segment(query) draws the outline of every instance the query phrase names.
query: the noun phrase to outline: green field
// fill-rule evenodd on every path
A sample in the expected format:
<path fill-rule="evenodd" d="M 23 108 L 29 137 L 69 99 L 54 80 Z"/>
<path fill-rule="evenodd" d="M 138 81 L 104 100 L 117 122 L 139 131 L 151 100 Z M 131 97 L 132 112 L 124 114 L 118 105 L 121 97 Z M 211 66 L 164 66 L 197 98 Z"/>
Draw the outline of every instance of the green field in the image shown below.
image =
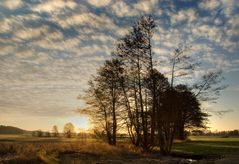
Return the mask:
<path fill-rule="evenodd" d="M 145 154 L 140 151 L 140 149 L 136 148 L 125 142 L 120 141 L 117 147 L 110 146 L 102 142 L 95 139 L 70 138 L 70 139 L 62 137 L 58 138 L 50 137 L 34 137 L 27 135 L 0 135 L 0 163 L 6 160 L 24 161 L 31 161 L 35 163 L 39 163 L 43 162 L 48 163 L 68 163 L 72 161 L 76 161 L 80 163 L 98 162 L 99 161 L 107 163 L 129 163 L 136 161 L 139 163 L 159 163 L 167 161 L 174 162 L 183 159 L 192 159 L 197 161 L 210 160 L 214 162 L 219 160 L 219 163 L 237 162 L 239 159 L 239 138 L 206 137 L 202 136 L 190 137 L 185 141 L 181 142 L 175 142 L 173 146 L 172 156 L 166 157 L 153 154 Z"/>
<path fill-rule="evenodd" d="M 197 159 L 202 159 L 202 163 L 210 161 L 214 163 L 238 163 L 239 159 L 239 138 L 225 138 L 212 136 L 190 136 L 187 141 L 179 143 L 175 143 L 173 147 L 173 154 L 177 156 L 188 157 L 188 158 Z"/>
<path fill-rule="evenodd" d="M 175 151 L 182 152 L 186 152 L 196 154 L 217 154 L 221 155 L 230 154 L 239 154 L 239 138 L 229 138 L 215 137 L 211 137 L 205 136 L 207 137 L 196 136 L 198 137 L 189 137 L 189 138 L 186 142 L 180 143 L 175 143 L 173 147 L 174 152 Z"/>

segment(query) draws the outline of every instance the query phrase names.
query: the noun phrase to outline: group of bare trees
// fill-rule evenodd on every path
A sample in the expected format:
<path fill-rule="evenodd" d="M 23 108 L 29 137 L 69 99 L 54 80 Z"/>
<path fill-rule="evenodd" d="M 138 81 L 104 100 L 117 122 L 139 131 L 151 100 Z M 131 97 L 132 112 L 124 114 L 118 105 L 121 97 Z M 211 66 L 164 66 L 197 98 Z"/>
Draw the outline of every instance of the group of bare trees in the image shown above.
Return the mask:
<path fill-rule="evenodd" d="M 185 137 L 185 128 L 204 127 L 208 116 L 201 108 L 200 103 L 201 100 L 207 100 L 212 96 L 206 93 L 218 93 L 223 87 L 215 87 L 220 81 L 220 73 L 216 72 L 212 72 L 203 76 L 203 80 L 192 86 L 188 86 L 184 84 L 174 85 L 175 78 L 183 76 L 193 72 L 198 64 L 191 59 L 185 52 L 189 47 L 180 45 L 175 49 L 173 57 L 170 58 L 171 64 L 171 82 L 155 67 L 156 60 L 153 55 L 152 38 L 157 28 L 154 20 L 150 16 L 142 17 L 142 18 L 134 24 L 132 30 L 123 38 L 119 40 L 115 50 L 112 54 L 112 59 L 106 61 L 102 67 L 98 70 L 97 75 L 93 76 L 89 83 L 89 88 L 84 98 L 88 106 L 80 112 L 90 115 L 92 119 L 98 129 L 102 128 L 107 140 L 109 144 L 116 145 L 116 134 L 119 129 L 127 131 L 132 144 L 142 147 L 146 151 L 150 150 L 155 146 L 159 146 L 162 153 L 167 154 L 171 151 L 173 140 L 176 136 L 182 139 Z"/>
<path fill-rule="evenodd" d="M 60 135 L 59 130 L 58 132 L 58 128 L 55 124 L 52 128 L 52 132 L 51 133 L 47 131 L 48 132 L 44 132 L 40 130 L 34 131 L 32 133 L 33 136 L 40 137 L 59 137 Z M 70 138 L 75 135 L 75 128 L 73 124 L 69 122 L 70 123 L 66 123 L 64 126 L 63 130 L 63 134 L 65 137 Z"/>

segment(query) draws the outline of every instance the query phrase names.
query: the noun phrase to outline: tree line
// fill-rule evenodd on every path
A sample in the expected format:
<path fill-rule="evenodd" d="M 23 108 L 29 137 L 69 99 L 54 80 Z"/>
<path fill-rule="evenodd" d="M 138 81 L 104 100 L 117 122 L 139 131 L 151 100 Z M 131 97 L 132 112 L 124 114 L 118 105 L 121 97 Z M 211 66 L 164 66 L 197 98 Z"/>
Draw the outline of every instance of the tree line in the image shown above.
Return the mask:
<path fill-rule="evenodd" d="M 96 125 L 97 130 L 101 129 L 106 138 L 107 142 L 112 145 L 116 145 L 117 141 L 117 133 L 119 130 L 127 131 L 129 137 L 132 144 L 136 146 L 141 147 L 146 151 L 149 151 L 156 146 L 160 147 L 160 151 L 164 154 L 169 154 L 171 150 L 174 137 L 185 139 L 185 130 L 195 128 L 205 128 L 209 114 L 201 107 L 201 101 L 211 101 L 216 100 L 220 92 L 225 87 L 218 84 L 222 81 L 221 71 L 209 72 L 205 74 L 194 85 L 175 83 L 176 78 L 185 77 L 191 74 L 199 67 L 200 63 L 193 60 L 187 52 L 191 47 L 180 44 L 176 46 L 173 55 L 169 55 L 170 67 L 170 81 L 166 76 L 160 72 L 160 66 L 155 65 L 158 61 L 153 52 L 153 36 L 157 30 L 157 26 L 154 20 L 151 16 L 144 16 L 135 23 L 129 33 L 122 38 L 118 40 L 115 50 L 112 52 L 112 56 L 110 60 L 106 60 L 103 66 L 98 69 L 97 74 L 93 76 L 89 82 L 89 88 L 83 98 L 87 104 L 86 108 L 80 110 L 81 112 L 90 116 L 92 123 Z"/>
<path fill-rule="evenodd" d="M 59 130 L 58 132 L 58 128 L 55 124 L 52 128 L 52 131 L 51 132 L 47 131 L 37 130 L 32 132 L 32 136 L 39 137 L 59 137 L 60 135 Z M 70 123 L 66 123 L 63 128 L 63 136 L 68 137 L 66 138 L 70 138 L 74 136 L 75 134 L 76 136 L 75 128 L 73 124 L 69 122 Z"/>
<path fill-rule="evenodd" d="M 239 135 L 239 130 L 237 129 L 233 130 L 225 131 L 209 131 L 197 130 L 193 130 L 191 133 L 191 135 L 198 136 L 196 135 L 205 136 L 219 136 L 224 138 L 231 137 L 238 137 Z"/>

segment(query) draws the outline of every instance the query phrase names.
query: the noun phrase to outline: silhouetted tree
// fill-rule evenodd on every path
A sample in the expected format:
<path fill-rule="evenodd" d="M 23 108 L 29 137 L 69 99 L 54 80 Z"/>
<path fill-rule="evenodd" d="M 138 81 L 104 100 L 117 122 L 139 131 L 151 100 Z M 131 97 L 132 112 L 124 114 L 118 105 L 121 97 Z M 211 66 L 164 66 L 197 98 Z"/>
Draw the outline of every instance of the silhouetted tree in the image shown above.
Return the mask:
<path fill-rule="evenodd" d="M 156 128 L 157 136 L 153 136 L 156 137 L 158 142 L 154 142 L 154 146 L 155 144 L 159 145 L 163 145 L 164 144 L 163 140 L 164 136 L 164 129 L 163 127 L 164 123 L 163 118 L 168 111 L 166 110 L 164 110 L 165 104 L 163 107 L 163 100 L 166 95 L 166 92 L 170 89 L 170 85 L 167 78 L 162 74 L 155 69 L 151 72 L 145 80 L 146 84 L 146 86 L 150 91 L 154 89 L 155 91 L 155 95 L 156 101 L 155 103 L 156 111 L 155 115 L 156 119 Z M 153 83 L 154 80 L 154 85 Z"/>
<path fill-rule="evenodd" d="M 50 132 L 48 131 L 46 132 L 44 132 L 44 137 L 51 137 Z"/>
<path fill-rule="evenodd" d="M 144 85 L 144 79 L 148 73 L 153 71 L 153 58 L 151 41 L 156 25 L 153 20 L 150 16 L 148 17 L 142 17 L 139 21 L 135 23 L 132 29 L 128 35 L 121 39 L 117 46 L 117 50 L 115 54 L 116 57 L 123 61 L 125 68 L 124 84 L 121 85 L 123 90 L 126 107 L 128 115 L 128 118 L 126 122 L 132 143 L 138 146 L 142 146 L 145 150 L 149 149 L 151 145 L 151 140 L 153 143 L 153 137 L 150 138 L 150 136 L 154 136 L 155 127 L 155 104 L 149 107 L 149 103 L 155 102 L 155 95 L 154 90 L 151 91 L 153 99 L 149 101 L 148 97 L 150 93 L 146 89 Z M 151 126 L 148 125 L 151 124 Z"/>
<path fill-rule="evenodd" d="M 107 138 L 109 144 L 116 145 L 116 141 L 117 125 L 117 115 L 119 111 L 119 109 L 120 103 L 119 103 L 121 91 L 120 87 L 121 85 L 121 75 L 123 71 L 123 69 L 121 66 L 121 61 L 116 59 L 111 59 L 113 60 L 107 60 L 104 65 L 104 66 L 99 69 L 97 76 L 94 77 L 92 81 L 89 82 L 90 86 L 89 90 L 88 91 L 88 95 L 86 99 L 88 104 L 90 107 L 89 108 L 82 111 L 94 117 L 94 122 L 100 123 L 103 125 L 103 129 L 105 130 Z M 96 114 L 98 118 L 95 118 Z M 96 108 L 91 108 L 94 107 Z"/>
<path fill-rule="evenodd" d="M 64 134 L 67 138 L 71 138 L 75 132 L 75 129 L 73 124 L 69 122 L 70 123 L 66 123 L 64 126 L 63 132 Z"/>
<path fill-rule="evenodd" d="M 167 78 L 156 69 L 155 65 L 156 61 L 153 55 L 152 45 L 152 38 L 157 26 L 151 16 L 145 16 L 135 23 L 132 28 L 126 36 L 120 39 L 114 52 L 111 60 L 107 60 L 97 73 L 89 82 L 89 87 L 87 94 L 84 98 L 88 106 L 80 112 L 90 115 L 94 123 L 97 124 L 97 131 L 101 136 L 105 136 L 109 144 L 116 145 L 116 134 L 118 127 L 125 126 L 128 132 L 131 142 L 136 146 L 141 146 L 146 152 L 158 144 L 161 152 L 165 154 L 170 154 L 174 137 L 179 135 L 182 140 L 185 135 L 185 129 L 205 127 L 205 123 L 209 114 L 201 110 L 200 101 L 211 100 L 215 100 L 215 96 L 224 88 L 218 85 L 221 81 L 221 74 L 214 72 L 203 76 L 202 80 L 190 87 L 186 85 L 179 85 L 175 86 L 175 78 L 182 77 L 192 74 L 199 64 L 197 61 L 192 59 L 187 52 L 191 47 L 180 44 L 176 47 L 172 56 L 170 56 L 171 76 L 170 83 Z"/>
<path fill-rule="evenodd" d="M 59 135 L 58 129 L 56 125 L 54 125 L 52 129 L 52 134 L 54 137 L 58 137 Z"/>
<path fill-rule="evenodd" d="M 201 64 L 195 60 L 189 55 L 188 51 L 190 50 L 191 46 L 182 44 L 179 44 L 174 50 L 174 52 L 172 56 L 169 56 L 169 60 L 171 64 L 171 81 L 170 83 L 171 87 L 174 87 L 174 83 L 176 78 L 186 76 L 192 74 L 195 69 Z"/>
<path fill-rule="evenodd" d="M 219 94 L 220 96 L 220 92 L 228 86 L 226 85 L 221 85 L 222 80 L 224 80 L 224 77 L 222 76 L 222 72 L 221 70 L 219 71 L 210 71 L 203 75 L 199 81 L 194 84 L 192 88 L 196 96 L 199 100 L 204 101 L 211 101 L 215 102 L 216 99 L 217 101 Z"/>
<path fill-rule="evenodd" d="M 42 137 L 43 135 L 43 134 L 42 130 L 36 130 L 38 131 L 34 131 L 32 135 L 38 137 Z"/>
<path fill-rule="evenodd" d="M 202 111 L 199 100 L 197 98 L 195 94 L 185 85 L 179 85 L 175 87 L 176 90 L 178 95 L 177 97 L 180 103 L 178 105 L 178 110 L 179 110 L 177 119 L 176 134 L 179 138 L 180 139 L 185 139 L 186 135 L 185 133 L 185 129 L 200 128 L 205 128 L 205 124 L 207 120 L 208 114 Z"/>

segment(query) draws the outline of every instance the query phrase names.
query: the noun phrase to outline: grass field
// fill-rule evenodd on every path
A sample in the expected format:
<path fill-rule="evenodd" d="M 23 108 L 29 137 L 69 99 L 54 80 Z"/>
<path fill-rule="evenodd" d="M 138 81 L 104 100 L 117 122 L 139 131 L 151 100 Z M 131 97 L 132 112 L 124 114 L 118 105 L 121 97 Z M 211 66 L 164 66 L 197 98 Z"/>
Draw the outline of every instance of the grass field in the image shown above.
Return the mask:
<path fill-rule="evenodd" d="M 216 163 L 238 163 L 239 161 L 239 138 L 225 138 L 212 136 L 191 136 L 187 141 L 179 143 L 175 143 L 173 147 L 173 154 L 177 156 L 180 156 L 197 159 L 204 159 L 204 162 L 210 160 L 212 160 L 214 164 L 216 158 L 217 159 L 218 159 Z"/>
<path fill-rule="evenodd" d="M 188 141 L 174 143 L 172 156 L 164 157 L 156 153 L 157 154 L 142 153 L 140 149 L 133 146 L 125 142 L 120 142 L 117 147 L 110 146 L 100 141 L 93 139 L 72 138 L 68 139 L 63 137 L 59 138 L 49 138 L 41 137 L 41 138 L 24 135 L 0 135 L 0 163 L 24 163 L 95 163 L 99 162 L 106 163 L 176 163 L 185 163 L 185 159 L 193 159 L 199 162 L 205 160 L 210 160 L 214 162 L 219 158 L 222 158 L 226 160 L 218 160 L 218 163 L 231 163 L 239 161 L 239 138 L 204 137 L 189 137 Z"/>
<path fill-rule="evenodd" d="M 217 154 L 221 155 L 230 154 L 236 153 L 234 154 L 239 154 L 239 138 L 231 138 L 211 137 L 205 136 L 201 137 L 197 136 L 198 137 L 190 137 L 186 142 L 180 143 L 175 143 L 173 149 L 174 151 L 185 152 L 196 154 Z"/>

